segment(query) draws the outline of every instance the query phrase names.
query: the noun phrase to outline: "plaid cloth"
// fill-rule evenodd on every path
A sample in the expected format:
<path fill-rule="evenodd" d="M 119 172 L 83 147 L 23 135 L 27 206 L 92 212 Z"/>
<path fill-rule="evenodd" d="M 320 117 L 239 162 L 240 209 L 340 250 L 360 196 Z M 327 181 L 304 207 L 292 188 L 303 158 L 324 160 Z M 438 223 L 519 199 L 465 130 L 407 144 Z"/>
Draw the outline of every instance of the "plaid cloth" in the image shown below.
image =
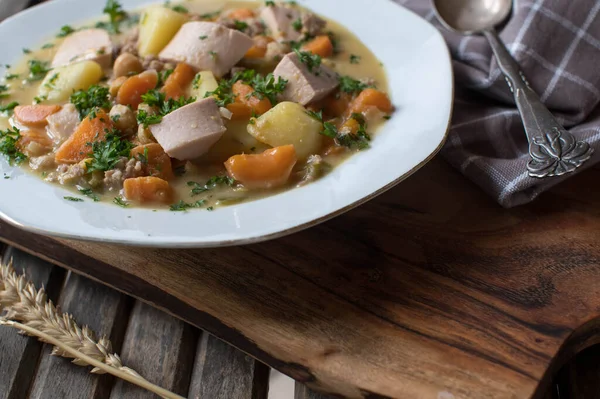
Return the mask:
<path fill-rule="evenodd" d="M 401 4 L 439 26 L 451 49 L 457 89 L 455 109 L 449 139 L 441 153 L 448 161 L 505 207 L 511 207 L 532 201 L 541 193 L 570 176 L 539 179 L 529 177 L 526 168 L 529 157 L 526 136 L 511 93 L 485 39 L 477 36 L 467 37 L 446 31 L 437 22 L 429 0 L 396 0 Z M 562 124 L 579 139 L 587 140 L 595 150 L 595 155 L 582 168 L 589 167 L 600 160 L 600 72 L 596 63 L 600 58 L 600 0 L 515 0 L 513 15 L 501 32 L 501 37 L 522 68 L 533 88 Z"/>

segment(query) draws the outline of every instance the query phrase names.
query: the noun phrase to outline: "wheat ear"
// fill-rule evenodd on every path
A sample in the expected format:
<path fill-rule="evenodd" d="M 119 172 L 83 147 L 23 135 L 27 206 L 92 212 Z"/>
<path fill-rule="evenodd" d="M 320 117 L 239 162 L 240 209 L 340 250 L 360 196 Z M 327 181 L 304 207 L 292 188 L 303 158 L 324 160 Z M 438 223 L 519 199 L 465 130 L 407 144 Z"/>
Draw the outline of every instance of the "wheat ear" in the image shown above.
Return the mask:
<path fill-rule="evenodd" d="M 41 341 L 54 345 L 52 355 L 73 359 L 73 363 L 80 366 L 93 366 L 92 373 L 101 374 L 107 373 L 132 383 L 168 399 L 184 399 L 182 397 L 150 383 L 132 369 L 124 366 L 119 356 L 112 352 L 112 344 L 105 336 L 97 340 L 94 332 L 86 326 L 80 328 L 70 314 L 61 313 L 47 296 L 44 289 L 38 289 L 22 275 L 17 275 L 13 268 L 12 258 L 8 264 L 0 264 L 0 314 L 5 313 L 0 319 L 0 325 L 10 326 L 19 329 L 22 333 L 36 337 Z"/>

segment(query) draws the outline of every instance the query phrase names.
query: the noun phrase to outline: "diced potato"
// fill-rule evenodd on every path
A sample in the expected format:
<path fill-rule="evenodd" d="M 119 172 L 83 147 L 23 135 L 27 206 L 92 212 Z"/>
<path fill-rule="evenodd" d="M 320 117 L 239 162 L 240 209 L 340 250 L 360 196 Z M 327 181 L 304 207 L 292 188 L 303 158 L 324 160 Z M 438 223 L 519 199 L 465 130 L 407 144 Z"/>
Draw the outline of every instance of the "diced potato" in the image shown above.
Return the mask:
<path fill-rule="evenodd" d="M 261 153 L 271 147 L 258 141 L 246 131 L 246 121 L 226 121 L 227 130 L 221 139 L 213 146 L 209 152 L 202 157 L 203 162 L 219 163 L 225 161 L 232 156 L 243 153 L 251 154 L 254 153 Z"/>
<path fill-rule="evenodd" d="M 47 74 L 38 91 L 38 96 L 46 98 L 45 103 L 60 103 L 68 100 L 74 91 L 85 90 L 91 86 L 98 83 L 103 76 L 103 71 L 100 65 L 90 60 L 55 68 Z"/>
<path fill-rule="evenodd" d="M 163 48 L 167 45 L 186 21 L 186 15 L 161 6 L 157 6 L 146 9 L 141 17 L 139 30 L 138 49 L 139 53 L 142 57 L 158 55 Z"/>
<path fill-rule="evenodd" d="M 297 155 L 299 159 L 305 159 L 319 151 L 323 142 L 323 137 L 320 133 L 323 128 L 322 123 L 307 114 L 307 110 L 300 104 L 289 102 L 282 102 L 256 120 L 254 124 L 249 124 L 247 128 L 249 133 L 259 141 L 273 147 L 277 147 L 287 145 L 294 145 Z"/>
<path fill-rule="evenodd" d="M 197 88 L 192 87 L 191 96 L 196 98 L 198 101 L 206 97 L 206 93 L 214 91 L 218 88 L 218 83 L 214 75 L 211 71 L 200 71 L 194 79 L 194 82 L 197 82 Z"/>

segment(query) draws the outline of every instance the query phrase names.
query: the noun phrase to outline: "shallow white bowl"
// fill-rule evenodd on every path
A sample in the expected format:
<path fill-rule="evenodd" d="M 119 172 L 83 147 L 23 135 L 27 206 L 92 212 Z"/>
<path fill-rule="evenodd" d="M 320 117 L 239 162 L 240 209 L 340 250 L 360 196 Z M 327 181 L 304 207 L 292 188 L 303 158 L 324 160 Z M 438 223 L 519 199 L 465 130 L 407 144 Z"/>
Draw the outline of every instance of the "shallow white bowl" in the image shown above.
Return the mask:
<path fill-rule="evenodd" d="M 122 208 L 106 203 L 64 201 L 69 191 L 46 182 L 0 160 L 0 176 L 6 173 L 11 179 L 0 179 L 0 217 L 10 223 L 30 231 L 53 236 L 153 247 L 213 247 L 251 243 L 283 236 L 318 224 L 362 204 L 395 185 L 417 170 L 435 155 L 445 141 L 452 105 L 453 83 L 450 59 L 444 40 L 434 27 L 412 13 L 388 0 L 370 0 L 367 8 L 364 0 L 302 0 L 301 4 L 348 27 L 370 48 L 386 67 L 393 101 L 399 110 L 372 142 L 372 148 L 354 156 L 326 177 L 313 184 L 264 199 L 235 206 L 220 208 L 212 212 L 198 210 L 185 213 Z M 26 11 L 0 23 L 1 48 L 0 64 L 14 63 L 22 56 L 21 49 L 39 46 L 66 24 L 76 24 L 99 16 L 106 0 L 54 0 Z M 154 1 L 150 0 L 122 0 L 125 9 L 132 9 Z"/>

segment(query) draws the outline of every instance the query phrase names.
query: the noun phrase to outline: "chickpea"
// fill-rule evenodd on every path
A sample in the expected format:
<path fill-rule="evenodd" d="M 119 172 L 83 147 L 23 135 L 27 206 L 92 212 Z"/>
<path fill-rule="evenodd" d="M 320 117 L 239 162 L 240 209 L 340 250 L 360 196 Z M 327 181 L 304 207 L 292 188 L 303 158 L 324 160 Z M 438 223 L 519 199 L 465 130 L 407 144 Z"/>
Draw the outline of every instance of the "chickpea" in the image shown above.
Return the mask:
<path fill-rule="evenodd" d="M 128 77 L 123 76 L 116 78 L 111 84 L 109 90 L 109 92 L 112 97 L 116 97 L 120 88 L 127 79 L 127 78 Z"/>
<path fill-rule="evenodd" d="M 139 73 L 143 71 L 143 67 L 140 59 L 132 54 L 128 53 L 123 53 L 116 59 L 114 65 L 113 69 L 115 77 L 127 76 L 131 74 L 135 74 Z"/>
<path fill-rule="evenodd" d="M 134 132 L 137 126 L 137 122 L 135 114 L 130 108 L 124 105 L 118 104 L 113 106 L 110 112 L 109 116 L 114 121 L 115 127 L 125 133 L 130 134 Z"/>

